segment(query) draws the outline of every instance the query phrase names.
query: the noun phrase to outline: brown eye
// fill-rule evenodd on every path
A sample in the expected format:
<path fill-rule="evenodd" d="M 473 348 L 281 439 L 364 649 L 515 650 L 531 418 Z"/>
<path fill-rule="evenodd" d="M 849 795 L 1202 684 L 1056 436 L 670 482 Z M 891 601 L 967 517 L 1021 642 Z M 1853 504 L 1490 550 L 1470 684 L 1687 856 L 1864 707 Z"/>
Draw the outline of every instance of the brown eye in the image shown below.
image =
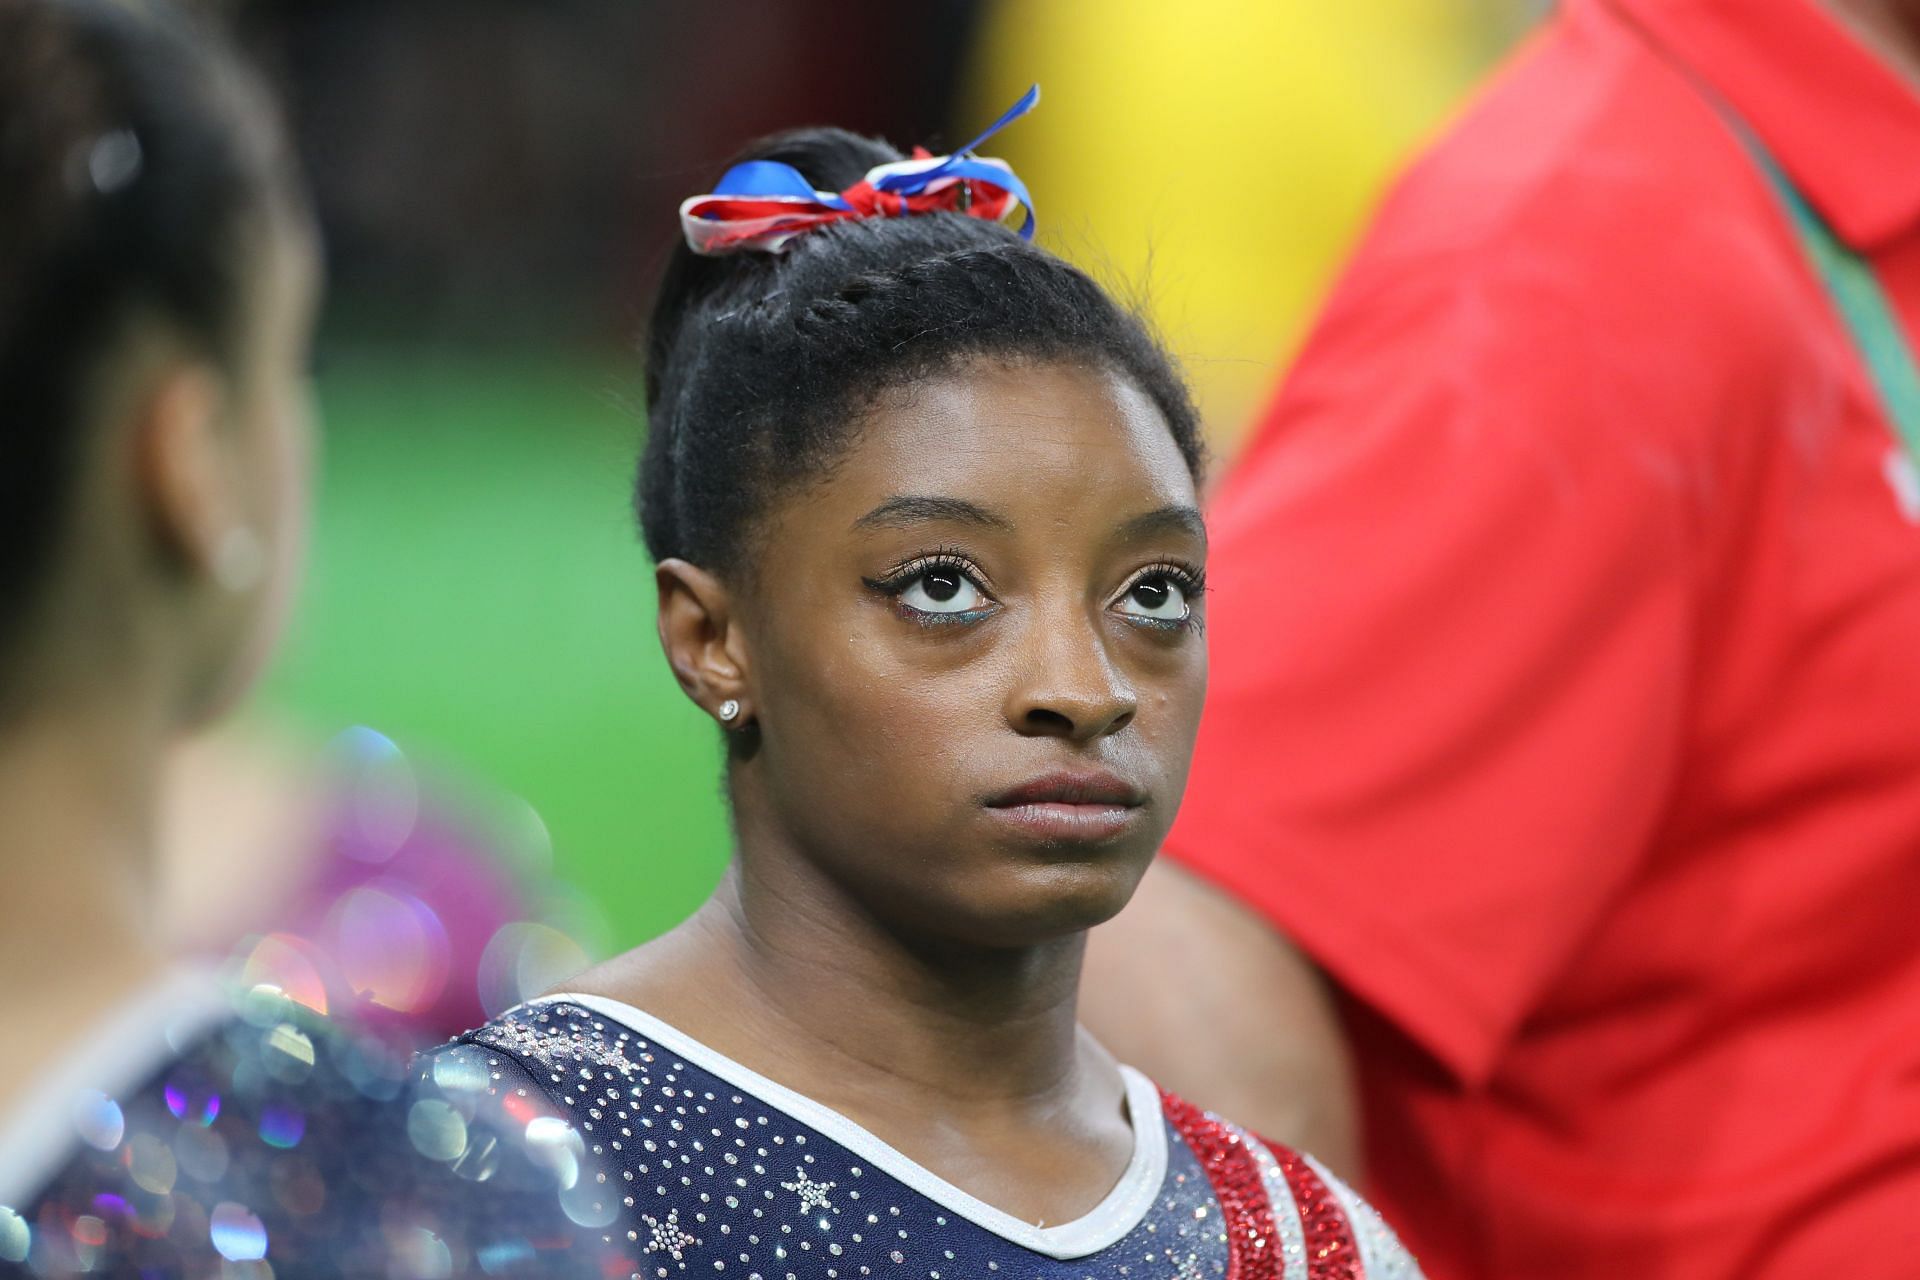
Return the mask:
<path fill-rule="evenodd" d="M 1172 593 L 1167 583 L 1146 581 L 1135 586 L 1131 593 L 1133 600 L 1149 612 L 1164 608 Z"/>
<path fill-rule="evenodd" d="M 963 577 L 955 571 L 948 569 L 935 569 L 927 572 L 922 578 L 922 587 L 927 597 L 933 602 L 944 603 L 952 600 L 959 595 L 964 583 Z"/>
<path fill-rule="evenodd" d="M 962 570 L 951 566 L 937 565 L 926 568 L 915 575 L 898 597 L 905 606 L 924 613 L 953 614 L 973 612 L 987 606 L 987 596 Z"/>
<path fill-rule="evenodd" d="M 1190 610 L 1186 588 L 1169 573 L 1151 572 L 1143 575 L 1131 585 L 1113 607 L 1123 615 L 1160 622 L 1178 622 L 1188 618 Z"/>

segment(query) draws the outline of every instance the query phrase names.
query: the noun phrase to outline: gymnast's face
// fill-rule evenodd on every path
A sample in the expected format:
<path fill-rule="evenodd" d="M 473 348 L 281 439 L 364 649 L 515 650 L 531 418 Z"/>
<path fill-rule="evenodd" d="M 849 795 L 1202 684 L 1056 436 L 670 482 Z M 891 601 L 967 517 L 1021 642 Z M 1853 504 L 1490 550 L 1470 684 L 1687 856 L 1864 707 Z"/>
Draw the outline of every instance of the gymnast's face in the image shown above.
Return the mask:
<path fill-rule="evenodd" d="M 742 695 L 755 747 L 736 767 L 735 789 L 745 833 L 766 820 L 782 856 L 804 858 L 881 920 L 913 936 L 995 946 L 1031 944 L 1088 928 L 1122 908 L 1175 816 L 1201 712 L 1206 675 L 1201 582 L 1207 547 L 1192 479 L 1157 407 L 1123 377 L 1075 366 L 981 364 L 882 399 L 828 477 L 777 504 L 737 607 L 743 632 Z"/>

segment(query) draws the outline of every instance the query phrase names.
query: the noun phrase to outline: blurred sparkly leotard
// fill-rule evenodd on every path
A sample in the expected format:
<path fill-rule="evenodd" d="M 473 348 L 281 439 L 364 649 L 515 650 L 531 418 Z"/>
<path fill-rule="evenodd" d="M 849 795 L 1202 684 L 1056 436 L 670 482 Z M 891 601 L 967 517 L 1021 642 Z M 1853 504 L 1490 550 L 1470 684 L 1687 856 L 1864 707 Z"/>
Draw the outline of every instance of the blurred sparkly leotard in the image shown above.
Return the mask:
<path fill-rule="evenodd" d="M 0 1203 L 0 1275 L 295 1280 L 301 1277 L 604 1276 L 602 1243 L 569 1212 L 570 1199 L 586 1192 L 584 1152 L 566 1122 L 518 1104 L 496 1106 L 455 1060 L 417 1073 L 409 1067 L 409 1045 L 315 1015 L 272 988 L 256 988 L 233 1001 L 197 999 L 179 1018 L 147 1024 L 152 1034 L 121 1034 L 122 1086 L 48 1098 L 39 1140 L 0 1145 L 0 1200 L 17 1195 L 12 1208 Z"/>
<path fill-rule="evenodd" d="M 639 1010 L 596 996 L 562 996 L 525 1004 L 425 1058 L 422 1070 L 473 1080 L 498 1104 L 548 1109 L 579 1130 L 598 1195 L 575 1196 L 567 1211 L 621 1256 L 616 1274 L 635 1280 L 993 1280 L 1268 1280 L 1410 1280 L 1419 1270 L 1375 1212 L 1311 1159 L 1262 1141 L 1127 1073 L 1128 1106 L 1137 1131 L 1134 1155 L 1120 1181 L 1097 1208 L 1076 1221 L 1044 1229 L 1014 1218 L 952 1186 L 844 1117 L 747 1069 Z"/>

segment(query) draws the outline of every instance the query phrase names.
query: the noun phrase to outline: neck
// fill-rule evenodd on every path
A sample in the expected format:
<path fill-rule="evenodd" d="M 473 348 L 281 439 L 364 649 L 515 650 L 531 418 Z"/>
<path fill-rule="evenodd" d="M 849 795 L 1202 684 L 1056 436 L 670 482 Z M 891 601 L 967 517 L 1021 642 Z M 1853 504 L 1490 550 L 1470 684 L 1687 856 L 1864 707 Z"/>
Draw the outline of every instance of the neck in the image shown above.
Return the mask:
<path fill-rule="evenodd" d="M 44 1044 L 51 1055 L 65 1049 L 57 1030 L 75 1030 L 131 992 L 162 962 L 149 911 L 156 781 L 165 738 L 157 715 L 143 728 L 124 714 L 97 709 L 86 712 L 25 714 L 0 734 L 0 878 L 0 982 L 8 993 L 9 1032 L 20 1031 L 19 1043 Z M 27 1035 L 16 1014 L 34 1023 L 35 1036 Z"/>
<path fill-rule="evenodd" d="M 923 930 L 890 929 L 841 887 L 736 807 L 743 853 L 706 907 L 672 933 L 575 980 L 574 989 L 610 994 L 658 1015 L 727 1056 L 850 1118 L 938 1176 L 1031 1223 L 1062 1222 L 1082 1215 L 1111 1190 L 1136 1148 L 1123 1079 L 1111 1057 L 1076 1026 L 1076 998 L 1084 935 L 1019 948 L 926 943 Z"/>
<path fill-rule="evenodd" d="M 1042 1100 L 1070 1093 L 1082 1064 L 1076 997 L 1085 936 L 1023 948 L 985 948 L 909 942 L 883 926 L 836 888 L 773 883 L 742 868 L 730 876 L 701 918 L 768 1013 L 854 1069 L 885 1074 L 952 1101 L 986 1104 Z"/>
<path fill-rule="evenodd" d="M 1920 0 L 1823 0 L 1825 7 L 1875 52 L 1906 77 L 1911 84 L 1920 89 Z"/>
<path fill-rule="evenodd" d="M 736 861 L 714 896 L 691 920 L 660 940 L 614 963 L 601 986 L 677 1023 L 731 1056 L 757 1063 L 806 1093 L 935 1101 L 945 1113 L 967 1108 L 984 1114 L 1053 1109 L 1078 1095 L 1089 1067 L 1110 1063 L 1077 1026 L 1076 998 L 1084 935 L 1021 949 L 910 944 L 798 859 L 769 859 L 785 873 L 774 877 L 747 869 L 761 860 Z"/>

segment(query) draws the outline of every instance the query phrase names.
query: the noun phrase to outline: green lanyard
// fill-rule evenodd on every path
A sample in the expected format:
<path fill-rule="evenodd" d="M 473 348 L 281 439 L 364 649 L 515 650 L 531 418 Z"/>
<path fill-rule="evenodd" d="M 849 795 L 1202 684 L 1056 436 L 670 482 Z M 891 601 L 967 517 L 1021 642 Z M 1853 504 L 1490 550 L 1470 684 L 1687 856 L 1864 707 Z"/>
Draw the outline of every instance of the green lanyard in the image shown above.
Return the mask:
<path fill-rule="evenodd" d="M 1863 360 L 1912 472 L 1920 474 L 1920 373 L 1898 317 L 1867 261 L 1841 240 L 1744 124 L 1735 120 L 1736 128 L 1789 214 L 1801 244 Z"/>

